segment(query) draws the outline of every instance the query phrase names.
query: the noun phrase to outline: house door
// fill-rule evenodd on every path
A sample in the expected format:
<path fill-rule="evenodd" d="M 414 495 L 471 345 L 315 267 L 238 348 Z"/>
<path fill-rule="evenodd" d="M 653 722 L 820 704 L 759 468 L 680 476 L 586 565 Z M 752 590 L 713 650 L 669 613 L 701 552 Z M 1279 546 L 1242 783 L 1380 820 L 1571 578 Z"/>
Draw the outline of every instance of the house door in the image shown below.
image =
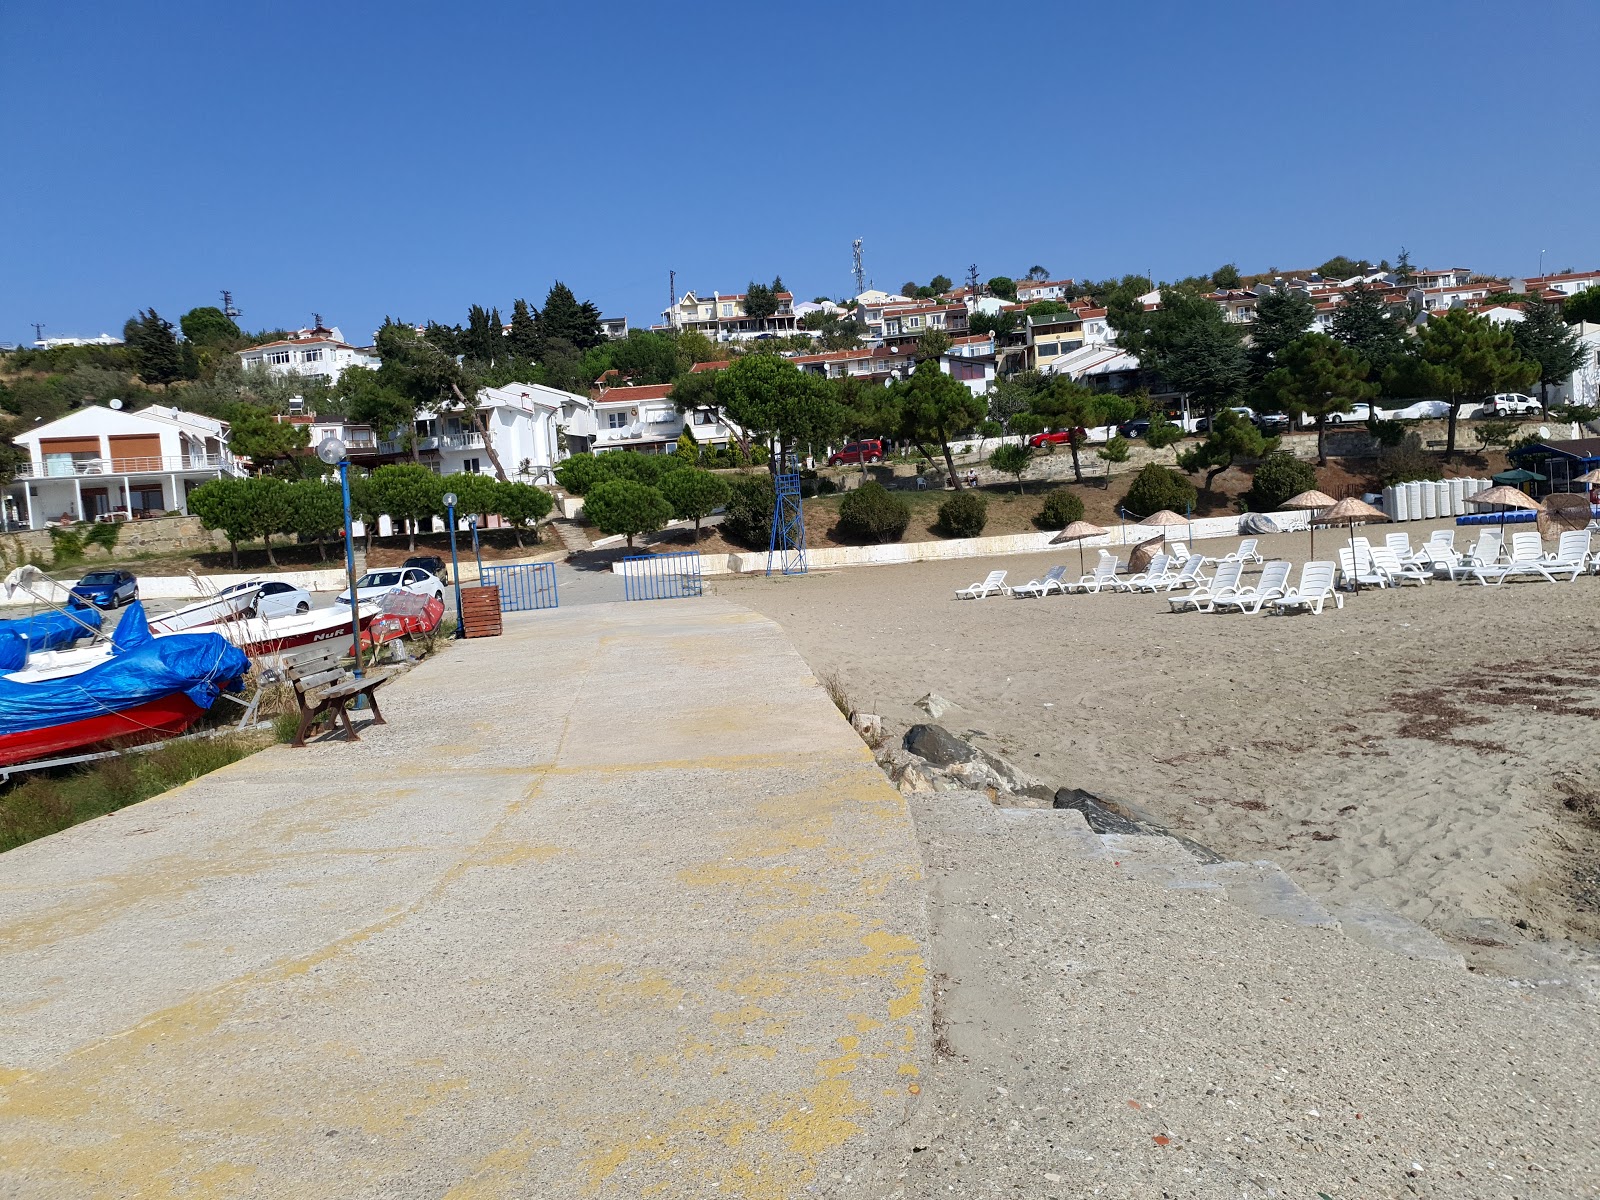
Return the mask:
<path fill-rule="evenodd" d="M 108 513 L 111 508 L 108 488 L 85 488 L 81 491 L 83 510 L 80 517 L 86 521 L 92 521 Z"/>

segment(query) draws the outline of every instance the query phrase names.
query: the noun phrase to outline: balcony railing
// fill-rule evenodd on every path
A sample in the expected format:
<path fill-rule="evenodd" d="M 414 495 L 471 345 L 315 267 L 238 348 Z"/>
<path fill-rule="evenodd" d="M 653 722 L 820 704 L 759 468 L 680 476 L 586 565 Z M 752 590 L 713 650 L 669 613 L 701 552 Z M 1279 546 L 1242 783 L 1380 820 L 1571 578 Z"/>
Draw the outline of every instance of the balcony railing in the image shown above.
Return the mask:
<path fill-rule="evenodd" d="M 443 436 L 438 439 L 439 448 L 445 450 L 463 450 L 484 448 L 485 440 L 483 434 L 479 432 L 468 432 L 464 433 Z"/>
<path fill-rule="evenodd" d="M 114 475 L 176 473 L 198 471 L 218 471 L 241 475 L 244 471 L 231 454 L 212 455 L 200 454 L 174 456 L 117 456 L 110 458 L 51 458 L 42 463 L 31 463 L 24 477 L 33 479 L 87 477 Z"/>

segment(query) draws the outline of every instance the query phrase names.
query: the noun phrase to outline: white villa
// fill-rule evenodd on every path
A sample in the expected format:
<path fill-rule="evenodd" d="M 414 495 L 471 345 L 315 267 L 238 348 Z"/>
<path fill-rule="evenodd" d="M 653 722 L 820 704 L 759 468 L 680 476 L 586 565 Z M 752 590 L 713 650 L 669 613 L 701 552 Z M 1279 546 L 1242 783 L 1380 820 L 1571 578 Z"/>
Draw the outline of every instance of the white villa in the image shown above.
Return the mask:
<path fill-rule="evenodd" d="M 382 361 L 373 350 L 356 347 L 345 342 L 338 328 L 326 329 L 319 327 L 313 330 L 302 330 L 288 338 L 262 344 L 237 353 L 242 365 L 264 367 L 276 378 L 290 375 L 319 376 L 333 383 L 345 369 L 352 366 L 376 370 Z"/>
<path fill-rule="evenodd" d="M 27 450 L 30 458 L 7 490 L 7 506 L 29 529 L 41 529 L 64 518 L 88 521 L 104 516 L 141 517 L 175 511 L 187 514 L 187 493 L 211 479 L 247 474 L 230 452 L 228 423 L 161 405 L 151 405 L 134 413 L 100 406 L 86 407 L 14 438 L 15 444 Z"/>
<path fill-rule="evenodd" d="M 594 403 L 586 397 L 537 384 L 512 383 L 503 387 L 482 389 L 477 396 L 480 420 L 487 424 L 487 434 L 462 407 L 417 413 L 416 448 L 420 462 L 443 475 L 462 473 L 493 474 L 495 470 L 487 448 L 492 445 L 508 478 L 515 482 L 536 483 L 553 481 L 553 467 L 572 453 L 589 448 L 597 432 Z M 378 442 L 379 455 L 402 458 L 412 451 L 397 437 Z"/>
<path fill-rule="evenodd" d="M 672 384 L 611 387 L 598 392 L 593 402 L 599 429 L 592 448 L 596 453 L 614 449 L 636 450 L 645 453 L 671 453 L 684 430 L 701 446 L 725 445 L 738 435 L 711 410 L 698 409 L 688 413 L 679 413 L 671 399 Z"/>

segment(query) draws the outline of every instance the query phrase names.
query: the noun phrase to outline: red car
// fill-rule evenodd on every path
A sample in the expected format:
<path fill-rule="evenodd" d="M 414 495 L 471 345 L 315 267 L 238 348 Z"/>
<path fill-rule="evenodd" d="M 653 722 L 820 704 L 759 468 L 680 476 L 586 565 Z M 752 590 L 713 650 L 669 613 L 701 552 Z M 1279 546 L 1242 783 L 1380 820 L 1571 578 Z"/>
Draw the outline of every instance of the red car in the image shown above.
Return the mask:
<path fill-rule="evenodd" d="M 873 438 L 856 442 L 849 442 L 841 450 L 830 455 L 828 461 L 829 466 L 862 463 L 874 464 L 882 462 L 885 454 L 882 442 Z"/>
<path fill-rule="evenodd" d="M 1077 430 L 1065 430 L 1051 431 L 1037 434 L 1029 439 L 1028 446 L 1037 449 L 1052 449 L 1056 446 L 1068 444 L 1074 440 L 1082 442 L 1086 435 L 1086 431 L 1081 428 Z"/>

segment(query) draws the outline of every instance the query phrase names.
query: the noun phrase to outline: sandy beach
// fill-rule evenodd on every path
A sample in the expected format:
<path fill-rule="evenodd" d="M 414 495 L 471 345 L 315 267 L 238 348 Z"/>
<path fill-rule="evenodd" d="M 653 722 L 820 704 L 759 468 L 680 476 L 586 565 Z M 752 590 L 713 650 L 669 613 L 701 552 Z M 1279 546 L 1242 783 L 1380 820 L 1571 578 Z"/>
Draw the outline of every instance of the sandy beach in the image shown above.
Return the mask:
<path fill-rule="evenodd" d="M 1600 646 L 1600 579 L 1485 587 L 1445 582 L 1346 596 L 1344 608 L 1313 617 L 1171 614 L 1164 596 L 1118 594 L 957 602 L 952 591 L 1000 567 L 1021 583 L 1064 561 L 1076 577 L 1079 553 L 1069 546 L 1047 554 L 846 570 L 787 579 L 718 578 L 714 590 L 773 617 L 788 631 L 818 675 L 836 671 L 857 709 L 880 713 L 893 736 L 926 717 L 912 703 L 932 691 L 952 704 L 942 723 L 958 733 L 979 732 L 988 746 L 1046 781 L 1124 799 L 1232 859 L 1273 859 L 1310 892 L 1340 904 L 1360 899 L 1399 913 L 1451 939 L 1477 969 L 1494 971 L 1504 945 L 1522 942 L 1562 954 L 1593 949 L 1600 938 L 1600 766 L 1596 762 L 1600 691 L 1593 669 Z M 1306 559 L 1304 533 L 1263 538 L 1265 558 Z M 1317 558 L 1333 558 L 1340 534 L 1319 530 Z M 1403 525 L 1416 544 L 1444 521 Z M 1233 542 L 1202 543 L 1202 553 L 1223 554 Z"/>

